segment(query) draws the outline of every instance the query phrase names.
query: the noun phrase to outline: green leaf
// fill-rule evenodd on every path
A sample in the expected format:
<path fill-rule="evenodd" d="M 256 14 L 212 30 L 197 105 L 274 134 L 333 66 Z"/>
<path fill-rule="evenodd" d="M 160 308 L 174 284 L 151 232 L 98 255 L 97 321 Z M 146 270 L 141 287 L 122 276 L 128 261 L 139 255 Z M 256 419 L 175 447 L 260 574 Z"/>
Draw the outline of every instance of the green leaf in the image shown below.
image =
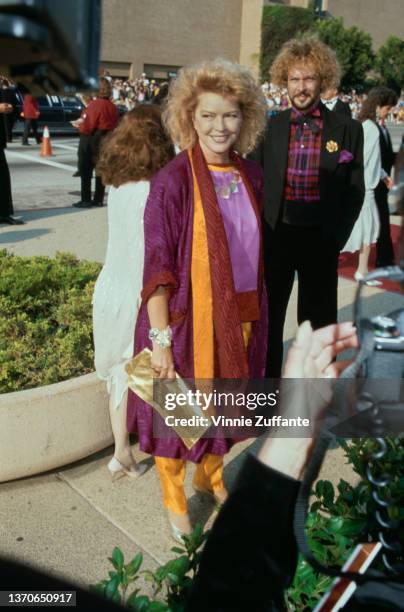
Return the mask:
<path fill-rule="evenodd" d="M 168 573 L 167 575 L 167 579 L 170 585 L 173 586 L 178 586 L 181 582 L 182 581 L 181 577 L 177 576 L 177 575 L 172 573 Z"/>
<path fill-rule="evenodd" d="M 133 609 L 137 612 L 149 612 L 150 601 L 149 597 L 145 596 L 138 596 L 136 592 L 133 592 L 128 598 L 126 602 L 126 606 Z"/>
<path fill-rule="evenodd" d="M 166 572 L 166 575 L 170 573 L 175 575 L 179 577 L 183 577 L 188 571 L 190 567 L 190 562 L 187 556 L 184 555 L 166 563 L 164 567 Z"/>
<path fill-rule="evenodd" d="M 319 510 L 322 506 L 322 503 L 318 501 L 317 501 L 313 503 L 310 508 L 310 512 L 315 512 Z"/>
<path fill-rule="evenodd" d="M 186 552 L 184 548 L 176 547 L 174 547 L 170 549 L 172 553 L 173 552 L 178 554 L 182 554 Z"/>
<path fill-rule="evenodd" d="M 334 489 L 332 483 L 329 481 L 325 480 L 324 482 L 323 480 L 323 491 L 324 501 L 327 506 L 329 506 L 334 500 Z"/>
<path fill-rule="evenodd" d="M 117 570 L 121 570 L 123 568 L 124 564 L 124 556 L 121 550 L 117 547 L 115 547 L 112 554 L 112 558 L 111 560 L 114 566 Z"/>
<path fill-rule="evenodd" d="M 109 599 L 113 599 L 119 587 L 119 579 L 117 576 L 108 581 L 108 582 L 105 589 L 105 596 Z"/>
<path fill-rule="evenodd" d="M 169 570 L 166 569 L 166 566 L 161 566 L 163 567 L 160 567 L 155 571 L 153 576 L 156 581 L 157 582 L 161 582 L 166 576 Z"/>
<path fill-rule="evenodd" d="M 339 531 L 340 530 L 342 526 L 344 521 L 343 518 L 339 517 L 333 517 L 329 519 L 328 524 L 328 529 L 332 532 L 330 533 L 335 533 Z"/>
<path fill-rule="evenodd" d="M 143 556 L 141 552 L 139 552 L 130 562 L 126 567 L 127 572 L 130 577 L 134 576 L 139 570 L 143 562 Z"/>
<path fill-rule="evenodd" d="M 150 604 L 150 605 L 148 609 L 148 612 L 167 612 L 170 608 L 165 604 L 159 601 L 155 601 Z"/>

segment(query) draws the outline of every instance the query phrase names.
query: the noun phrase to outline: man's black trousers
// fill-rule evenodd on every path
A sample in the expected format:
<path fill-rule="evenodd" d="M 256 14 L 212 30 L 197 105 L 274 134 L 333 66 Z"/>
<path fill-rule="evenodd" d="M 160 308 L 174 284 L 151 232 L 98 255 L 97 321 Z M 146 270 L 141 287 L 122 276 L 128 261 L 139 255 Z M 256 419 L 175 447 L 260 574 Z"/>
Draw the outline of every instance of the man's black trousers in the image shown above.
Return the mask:
<path fill-rule="evenodd" d="M 11 189 L 11 185 L 10 174 L 6 157 L 4 149 L 0 149 L 0 217 L 7 217 L 13 214 L 12 194 Z"/>
<path fill-rule="evenodd" d="M 265 269 L 269 306 L 269 330 L 266 377 L 279 378 L 281 374 L 283 354 L 283 332 L 287 308 L 296 273 L 298 280 L 298 299 L 297 316 L 299 324 L 306 320 L 310 321 L 314 329 L 337 322 L 338 249 L 333 238 L 329 236 L 324 236 L 320 228 L 296 226 L 279 223 L 274 231 L 268 224 L 264 222 L 264 247 Z"/>
<path fill-rule="evenodd" d="M 38 129 L 37 120 L 35 119 L 25 119 L 24 122 L 24 130 L 22 138 L 22 142 L 25 144 L 28 143 L 28 139 L 30 135 L 30 134 L 32 130 L 33 135 L 36 140 L 37 144 L 40 144 L 41 140 L 41 137 L 39 136 Z"/>
<path fill-rule="evenodd" d="M 81 179 L 81 201 L 88 203 L 92 201 L 101 204 L 103 203 L 105 188 L 100 177 L 96 176 L 95 183 L 95 190 L 94 197 L 91 196 L 91 185 L 93 173 L 98 157 L 98 150 L 94 151 L 94 135 L 81 134 L 79 142 L 78 159 L 78 167 Z"/>
<path fill-rule="evenodd" d="M 380 231 L 376 247 L 376 267 L 381 267 L 395 264 L 394 250 L 391 237 L 389 212 L 388 203 L 388 190 L 385 184 L 381 180 L 375 190 L 375 198 L 380 220 Z"/>

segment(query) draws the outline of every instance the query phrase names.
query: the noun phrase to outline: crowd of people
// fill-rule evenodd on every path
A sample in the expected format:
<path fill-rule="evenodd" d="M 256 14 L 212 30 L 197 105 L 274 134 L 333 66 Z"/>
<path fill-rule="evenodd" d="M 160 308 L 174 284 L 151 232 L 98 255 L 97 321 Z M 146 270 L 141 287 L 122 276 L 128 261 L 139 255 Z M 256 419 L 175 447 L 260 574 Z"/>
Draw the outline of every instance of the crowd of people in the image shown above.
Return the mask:
<path fill-rule="evenodd" d="M 280 88 L 271 82 L 265 81 L 262 85 L 262 90 L 267 101 L 268 109 L 271 113 L 286 109 L 290 106 L 290 102 L 286 88 Z M 366 100 L 368 94 L 363 93 L 359 93 L 354 89 L 348 92 L 339 92 L 339 99 L 349 106 L 353 118 L 358 118 L 360 114 L 362 107 Z M 391 108 L 387 120 L 398 125 L 404 123 L 404 96 L 402 95 L 397 101 L 396 105 Z"/>
<path fill-rule="evenodd" d="M 157 82 L 155 79 L 149 79 L 145 73 L 134 79 L 128 79 L 112 78 L 107 70 L 105 70 L 103 76 L 111 81 L 112 89 L 112 99 L 114 103 L 125 108 L 127 110 L 132 110 L 137 104 L 141 103 L 150 102 L 154 104 L 160 104 L 167 94 L 169 84 L 166 80 Z"/>

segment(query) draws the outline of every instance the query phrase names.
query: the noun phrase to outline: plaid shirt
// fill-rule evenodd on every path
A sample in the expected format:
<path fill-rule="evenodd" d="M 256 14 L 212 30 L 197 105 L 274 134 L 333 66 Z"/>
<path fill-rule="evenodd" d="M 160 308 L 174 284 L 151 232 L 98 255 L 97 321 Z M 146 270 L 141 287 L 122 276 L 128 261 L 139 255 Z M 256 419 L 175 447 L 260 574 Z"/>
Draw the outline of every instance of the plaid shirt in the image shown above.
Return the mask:
<path fill-rule="evenodd" d="M 296 118 L 302 117 L 302 113 L 293 108 L 291 112 L 289 141 L 288 162 L 284 195 L 285 200 L 303 202 L 317 202 L 320 200 L 319 183 L 319 173 L 321 142 L 321 135 L 323 123 L 318 105 L 309 115 L 314 121 L 320 129 L 317 134 L 313 133 L 307 124 L 299 125 L 293 122 Z M 295 138 L 299 136 L 300 131 L 300 139 Z"/>

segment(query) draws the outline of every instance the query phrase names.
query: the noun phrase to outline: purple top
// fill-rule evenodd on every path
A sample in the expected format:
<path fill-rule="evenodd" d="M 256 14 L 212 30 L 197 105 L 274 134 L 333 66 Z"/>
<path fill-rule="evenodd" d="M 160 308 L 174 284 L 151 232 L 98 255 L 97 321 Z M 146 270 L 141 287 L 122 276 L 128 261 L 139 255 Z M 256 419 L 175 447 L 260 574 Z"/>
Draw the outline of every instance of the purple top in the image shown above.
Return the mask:
<path fill-rule="evenodd" d="M 236 293 L 253 291 L 257 290 L 260 239 L 257 219 L 246 188 L 238 172 L 233 170 L 219 169 L 215 166 L 209 166 L 223 220 L 228 243 Z"/>

